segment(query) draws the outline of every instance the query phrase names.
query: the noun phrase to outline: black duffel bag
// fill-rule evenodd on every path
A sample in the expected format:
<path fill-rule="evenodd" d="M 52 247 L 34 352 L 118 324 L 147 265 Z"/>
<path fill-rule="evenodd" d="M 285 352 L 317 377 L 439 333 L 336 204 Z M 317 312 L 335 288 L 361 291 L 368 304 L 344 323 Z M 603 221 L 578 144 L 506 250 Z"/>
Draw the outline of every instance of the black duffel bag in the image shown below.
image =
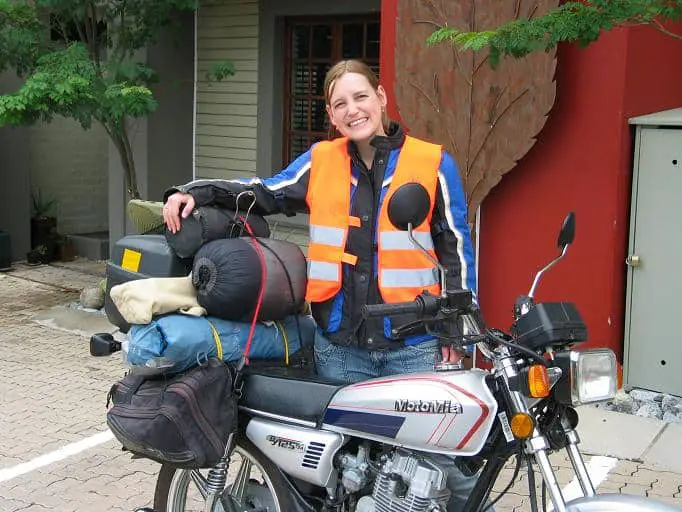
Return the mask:
<path fill-rule="evenodd" d="M 107 411 L 107 425 L 126 450 L 140 456 L 186 469 L 210 468 L 216 465 L 224 454 L 229 434 L 237 429 L 237 400 L 233 389 L 234 369 L 217 359 L 209 359 L 205 364 L 195 367 L 183 373 L 169 376 L 151 376 L 133 371 L 112 386 L 107 398 L 107 409 L 111 400 L 113 407 Z"/>
<path fill-rule="evenodd" d="M 181 220 L 181 228 L 175 234 L 166 229 L 165 236 L 169 245 L 180 258 L 192 258 L 201 246 L 211 241 L 226 238 L 235 238 L 252 234 L 257 237 L 270 238 L 270 229 L 268 223 L 263 217 L 253 213 L 249 214 L 247 220 L 242 216 L 237 217 L 237 212 L 217 207 L 203 206 L 193 210 L 190 216 Z M 251 231 L 246 229 L 245 222 Z"/>

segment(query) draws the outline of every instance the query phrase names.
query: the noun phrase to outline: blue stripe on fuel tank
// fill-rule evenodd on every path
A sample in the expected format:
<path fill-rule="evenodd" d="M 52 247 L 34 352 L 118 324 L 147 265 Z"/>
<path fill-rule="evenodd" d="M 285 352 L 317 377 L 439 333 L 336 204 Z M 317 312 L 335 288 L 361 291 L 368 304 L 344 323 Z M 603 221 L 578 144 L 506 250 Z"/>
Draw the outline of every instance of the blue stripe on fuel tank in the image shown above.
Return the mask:
<path fill-rule="evenodd" d="M 394 439 L 405 421 L 404 417 L 388 415 L 336 409 L 327 409 L 324 419 L 324 423 L 334 426 L 386 437 Z"/>

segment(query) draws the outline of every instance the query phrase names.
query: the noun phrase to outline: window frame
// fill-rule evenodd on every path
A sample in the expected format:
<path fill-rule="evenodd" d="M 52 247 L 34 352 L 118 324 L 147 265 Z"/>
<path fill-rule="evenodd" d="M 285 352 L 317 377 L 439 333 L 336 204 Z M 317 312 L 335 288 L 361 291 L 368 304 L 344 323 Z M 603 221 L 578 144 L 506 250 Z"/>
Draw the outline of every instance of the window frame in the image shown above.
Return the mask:
<path fill-rule="evenodd" d="M 380 52 L 376 57 L 366 58 L 368 43 L 368 25 L 374 23 L 378 24 L 379 46 L 381 37 L 380 13 L 360 13 L 356 14 L 325 16 L 294 16 L 286 17 L 284 21 L 285 44 L 283 65 L 284 77 L 282 128 L 282 168 L 288 165 L 297 155 L 291 155 L 292 138 L 296 136 L 308 137 L 311 141 L 322 135 L 327 139 L 331 134 L 312 130 L 311 121 L 313 100 L 324 100 L 323 96 L 313 95 L 311 89 L 311 73 L 308 74 L 308 94 L 302 97 L 308 100 L 307 123 L 307 130 L 293 130 L 291 126 L 292 120 L 292 108 L 296 97 L 292 90 L 292 76 L 295 64 L 301 62 L 307 62 L 309 69 L 314 64 L 327 63 L 331 66 L 343 58 L 343 51 L 342 26 L 348 24 L 363 24 L 363 55 L 354 57 L 362 60 L 371 66 L 380 67 Z M 312 29 L 309 38 L 309 53 L 307 58 L 292 58 L 293 33 L 296 26 L 330 25 L 332 29 L 332 50 L 330 58 L 312 58 Z"/>

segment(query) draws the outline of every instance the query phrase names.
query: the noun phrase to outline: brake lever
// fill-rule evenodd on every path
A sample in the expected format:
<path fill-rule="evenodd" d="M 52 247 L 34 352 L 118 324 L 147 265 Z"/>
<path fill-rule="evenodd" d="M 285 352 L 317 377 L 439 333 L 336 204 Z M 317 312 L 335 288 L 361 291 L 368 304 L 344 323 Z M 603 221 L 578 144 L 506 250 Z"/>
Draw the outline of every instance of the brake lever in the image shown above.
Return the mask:
<path fill-rule="evenodd" d="M 427 332 L 431 334 L 428 330 L 428 324 L 435 322 L 437 320 L 431 319 L 422 318 L 417 320 L 409 322 L 392 329 L 391 332 L 391 338 L 398 339 L 409 335 L 412 329 L 417 329 L 423 326 L 427 328 Z"/>
<path fill-rule="evenodd" d="M 404 324 L 391 330 L 391 336 L 395 339 L 399 339 L 410 334 L 410 330 L 416 330 L 423 327 L 426 331 L 426 333 L 434 336 L 440 339 L 447 338 L 455 340 L 462 339 L 463 335 L 457 324 L 456 317 L 446 311 L 441 310 L 435 315 L 418 319 Z M 464 344 L 453 342 L 455 346 Z"/>

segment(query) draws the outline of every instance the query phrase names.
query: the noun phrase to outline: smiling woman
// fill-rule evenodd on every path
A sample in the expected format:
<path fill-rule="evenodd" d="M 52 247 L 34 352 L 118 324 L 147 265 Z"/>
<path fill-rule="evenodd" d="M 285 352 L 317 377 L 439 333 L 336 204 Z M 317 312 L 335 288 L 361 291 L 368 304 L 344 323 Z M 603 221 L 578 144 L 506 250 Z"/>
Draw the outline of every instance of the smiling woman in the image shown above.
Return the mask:
<path fill-rule="evenodd" d="M 357 145 L 361 157 L 367 168 L 371 168 L 374 155 L 374 150 L 369 143 L 374 136 L 386 136 L 389 126 L 388 118 L 385 112 L 387 101 L 385 89 L 378 83 L 378 79 L 365 63 L 354 60 L 340 61 L 328 72 L 324 87 L 327 106 L 326 110 L 329 116 L 331 124 L 337 129 L 342 136 L 347 137 Z"/>

